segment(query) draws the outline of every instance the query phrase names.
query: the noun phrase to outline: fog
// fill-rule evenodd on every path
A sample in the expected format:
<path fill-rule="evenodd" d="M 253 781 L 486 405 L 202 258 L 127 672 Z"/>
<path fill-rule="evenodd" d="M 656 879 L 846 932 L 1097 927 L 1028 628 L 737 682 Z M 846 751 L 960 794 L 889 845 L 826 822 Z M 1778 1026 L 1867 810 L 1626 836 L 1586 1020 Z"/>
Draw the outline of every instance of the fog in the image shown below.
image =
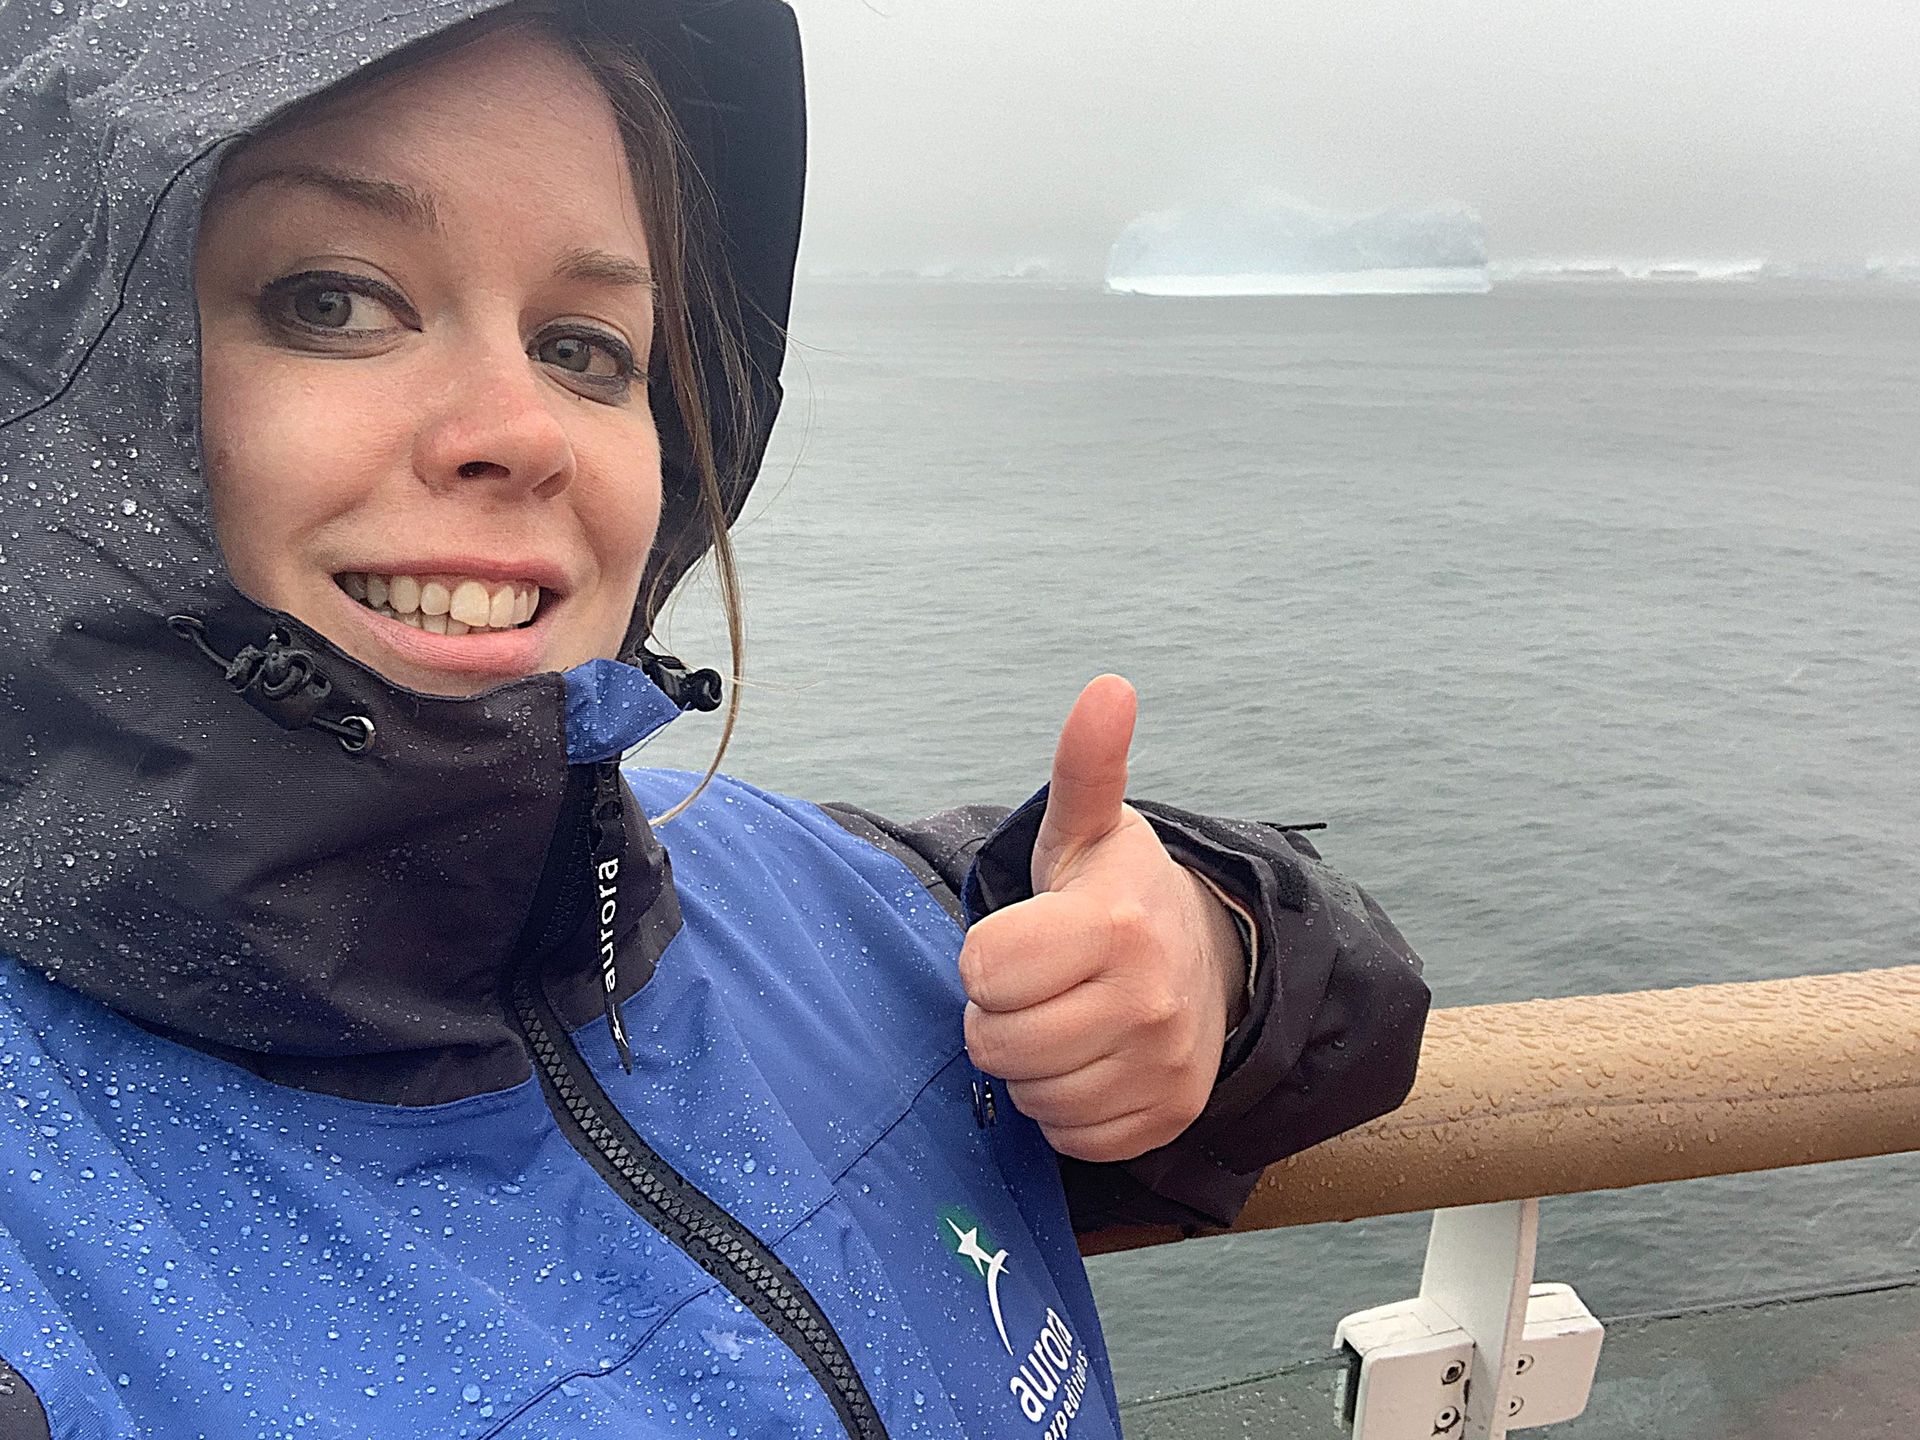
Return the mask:
<path fill-rule="evenodd" d="M 1644 0 L 1465 0 L 1461 3 L 1367 0 L 794 0 L 808 48 L 814 138 L 805 266 L 814 271 L 1041 265 L 1060 273 L 1098 275 L 1113 235 L 1139 213 L 1272 188 L 1337 211 L 1458 200 L 1481 212 L 1494 262 L 1614 258 L 1839 260 L 1920 255 L 1920 12 L 1911 0 Z"/>

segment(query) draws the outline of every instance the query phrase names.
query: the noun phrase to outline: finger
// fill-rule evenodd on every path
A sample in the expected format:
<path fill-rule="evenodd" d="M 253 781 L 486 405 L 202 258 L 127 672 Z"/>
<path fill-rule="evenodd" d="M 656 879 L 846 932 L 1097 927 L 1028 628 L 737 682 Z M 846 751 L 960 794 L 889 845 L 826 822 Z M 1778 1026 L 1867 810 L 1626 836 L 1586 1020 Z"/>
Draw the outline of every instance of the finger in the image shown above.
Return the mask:
<path fill-rule="evenodd" d="M 1056 863 L 1106 835 L 1120 823 L 1127 784 L 1127 758 L 1137 715 L 1137 695 L 1130 683 L 1118 675 L 1099 675 L 1084 688 L 1064 722 L 1052 765 L 1048 799 L 1035 849 L 1037 857 L 1050 856 Z M 1035 890 L 1046 890 L 1052 874 L 1033 876 Z"/>
<path fill-rule="evenodd" d="M 1008 1081 L 1008 1093 L 1019 1111 L 1045 1126 L 1079 1127 L 1132 1114 L 1156 1105 L 1185 1104 L 1193 1097 L 1172 1094 L 1173 1074 L 1143 1073 L 1136 1056 L 1115 1053 L 1072 1072 L 1044 1078 Z"/>
<path fill-rule="evenodd" d="M 1112 1004 L 1099 985 L 1089 985 L 1025 1010 L 1008 1013 L 989 1012 L 969 1003 L 964 1011 L 963 1032 L 969 1054 L 977 1068 L 1009 1081 L 1039 1079 L 1072 1073 L 1117 1052 L 1123 1040 L 1106 1020 Z"/>
<path fill-rule="evenodd" d="M 982 918 L 967 930 L 959 957 L 960 978 L 968 998 L 982 1009 L 998 1012 L 1021 1011 L 1066 993 L 1124 960 L 1132 949 L 1145 945 L 1146 915 L 1139 905 L 1131 903 L 1118 905 L 1094 895 L 1067 891 L 1040 894 Z"/>
<path fill-rule="evenodd" d="M 1043 1127 L 1048 1141 L 1058 1153 L 1097 1164 L 1131 1160 L 1175 1138 L 1184 1127 L 1162 1115 L 1157 1109 L 1148 1107 L 1124 1116 L 1076 1127 Z"/>

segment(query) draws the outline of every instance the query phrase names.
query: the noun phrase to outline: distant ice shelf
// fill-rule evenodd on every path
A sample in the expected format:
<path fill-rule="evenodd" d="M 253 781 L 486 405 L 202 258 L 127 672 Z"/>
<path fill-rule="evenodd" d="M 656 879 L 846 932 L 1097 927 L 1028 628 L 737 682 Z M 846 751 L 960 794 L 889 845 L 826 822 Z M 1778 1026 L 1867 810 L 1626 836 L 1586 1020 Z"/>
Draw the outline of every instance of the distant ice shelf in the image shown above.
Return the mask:
<path fill-rule="evenodd" d="M 1493 266 L 1494 278 L 1498 284 L 1629 282 L 1655 282 L 1667 284 L 1909 284 L 1920 282 L 1920 257 L 1876 257 L 1867 259 L 1787 260 L 1760 258 L 1653 259 L 1637 258 L 1590 258 L 1571 260 L 1520 260 Z"/>
<path fill-rule="evenodd" d="M 1175 296 L 1309 296 L 1485 293 L 1490 287 L 1484 229 L 1477 214 L 1462 204 L 1389 209 L 1362 215 L 1340 215 L 1275 192 L 1264 192 L 1230 204 L 1189 207 L 1143 214 L 1124 228 L 1109 252 L 1106 286 L 1115 292 Z"/>
<path fill-rule="evenodd" d="M 1301 274 L 1249 273 L 1210 275 L 1162 275 L 1108 276 L 1107 286 L 1113 292 L 1168 296 L 1335 296 L 1444 294 L 1482 294 L 1491 288 L 1486 268 L 1454 267 L 1394 268 Z"/>

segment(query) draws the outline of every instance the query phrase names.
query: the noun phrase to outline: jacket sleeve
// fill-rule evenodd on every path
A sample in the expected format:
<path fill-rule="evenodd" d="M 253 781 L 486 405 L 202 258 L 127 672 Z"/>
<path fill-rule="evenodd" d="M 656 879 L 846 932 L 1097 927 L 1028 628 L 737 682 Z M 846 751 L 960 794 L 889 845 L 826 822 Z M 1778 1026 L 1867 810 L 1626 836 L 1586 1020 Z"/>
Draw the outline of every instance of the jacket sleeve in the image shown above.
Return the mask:
<path fill-rule="evenodd" d="M 1176 861 L 1202 874 L 1247 908 L 1258 927 L 1257 984 L 1247 1015 L 1231 1038 L 1210 1101 L 1201 1116 L 1174 1141 L 1127 1162 L 1093 1163 L 1062 1157 L 1061 1169 L 1077 1231 L 1125 1223 L 1170 1224 L 1190 1229 L 1231 1224 L 1265 1166 L 1396 1108 L 1411 1088 L 1429 1000 L 1419 959 L 1372 897 L 1325 865 L 1305 837 L 1280 825 L 1205 817 L 1162 804 L 1131 800 Z M 841 803 L 822 807 L 844 826 L 901 858 L 963 924 L 1031 896 L 1030 863 L 1048 793 L 1045 787 L 1017 809 L 976 805 L 948 810 L 903 825 Z"/>

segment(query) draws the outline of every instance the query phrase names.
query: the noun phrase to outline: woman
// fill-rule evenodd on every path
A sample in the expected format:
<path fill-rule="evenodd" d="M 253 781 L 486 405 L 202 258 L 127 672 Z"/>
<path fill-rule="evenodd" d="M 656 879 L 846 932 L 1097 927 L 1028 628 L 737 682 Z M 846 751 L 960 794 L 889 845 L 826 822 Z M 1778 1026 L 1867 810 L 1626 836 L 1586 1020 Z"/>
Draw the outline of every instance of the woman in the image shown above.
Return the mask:
<path fill-rule="evenodd" d="M 680 706 L 717 704 L 717 680 L 643 649 L 672 585 L 711 548 L 738 628 L 727 539 L 770 425 L 799 208 L 800 76 L 790 16 L 770 0 L 478 12 L 465 2 L 404 13 L 347 0 L 324 15 L 112 9 L 28 18 L 7 101 L 11 173 L 36 177 L 9 206 L 3 399 L 5 883 L 0 958 L 0 1435 L 1116 1435 L 1113 1393 L 1074 1234 L 1119 1220 L 1226 1224 L 1264 1164 L 1392 1107 L 1409 1085 L 1426 999 L 1413 956 L 1379 910 L 1281 830 L 1122 802 L 1132 692 L 1097 680 L 1066 722 L 1051 784 L 1014 812 L 974 806 L 909 825 L 767 795 L 735 780 L 617 769 Z"/>

